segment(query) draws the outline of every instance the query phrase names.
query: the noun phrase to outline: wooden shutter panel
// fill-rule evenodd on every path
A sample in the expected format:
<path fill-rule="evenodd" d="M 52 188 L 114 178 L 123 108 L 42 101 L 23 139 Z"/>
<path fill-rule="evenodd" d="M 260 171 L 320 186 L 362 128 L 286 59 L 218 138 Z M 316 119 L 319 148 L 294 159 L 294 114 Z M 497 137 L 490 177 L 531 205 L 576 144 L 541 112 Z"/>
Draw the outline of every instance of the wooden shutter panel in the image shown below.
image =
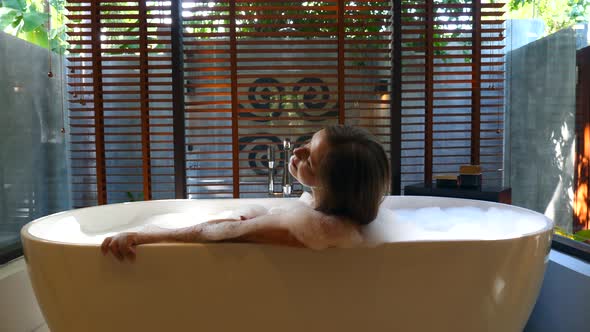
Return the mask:
<path fill-rule="evenodd" d="M 501 185 L 503 173 L 504 116 L 504 93 L 505 73 L 504 66 L 505 62 L 504 11 L 505 3 L 497 3 L 485 2 L 480 5 L 481 11 L 481 89 L 480 100 L 481 110 L 480 114 L 481 118 L 480 151 L 480 164 L 482 165 L 486 182 L 493 185 Z"/>
<path fill-rule="evenodd" d="M 236 38 L 237 120 L 239 159 L 239 195 L 243 197 L 264 196 L 267 192 L 267 175 L 266 146 L 271 145 L 277 148 L 278 168 L 281 173 L 285 166 L 284 154 L 280 152 L 282 139 L 289 138 L 295 146 L 308 141 L 313 133 L 328 123 L 339 123 L 339 33 L 337 1 L 238 1 L 236 3 Z M 280 183 L 280 175 L 275 180 Z"/>
<path fill-rule="evenodd" d="M 503 115 L 503 4 L 474 1 L 451 3 L 436 0 L 354 1 L 253 0 L 126 2 L 71 0 L 68 7 L 71 54 L 68 58 L 74 206 L 110 203 L 132 199 L 169 198 L 178 197 L 178 178 L 191 198 L 220 197 L 258 197 L 267 195 L 267 145 L 279 148 L 284 138 L 290 138 L 296 146 L 309 140 L 313 133 L 327 124 L 346 123 L 367 128 L 381 140 L 401 174 L 400 185 L 432 180 L 433 174 L 457 172 L 460 164 L 482 163 L 487 181 L 500 180 Z M 183 13 L 176 17 L 170 6 L 179 6 Z M 185 147 L 186 160 L 174 156 Z M 185 96 L 181 103 L 177 102 L 179 92 Z M 394 17 L 394 8 L 399 8 L 400 17 Z M 400 98 L 388 101 L 389 94 Z M 282 172 L 283 160 L 277 161 Z"/>
<path fill-rule="evenodd" d="M 185 99 L 186 109 L 185 113 L 187 154 L 187 190 L 190 198 L 216 197 L 233 197 L 233 170 L 232 83 L 232 58 L 230 12 L 230 1 L 195 1 L 184 4 L 183 26 L 185 31 L 183 41 L 184 46 L 186 95 Z"/>
<path fill-rule="evenodd" d="M 378 138 L 388 153 L 391 145 L 391 131 L 390 127 L 391 117 L 391 94 L 392 48 L 393 18 L 391 1 L 345 1 L 343 18 L 345 51 L 344 56 L 344 82 L 345 92 L 343 96 L 345 113 L 345 123 L 365 128 Z"/>
<path fill-rule="evenodd" d="M 69 75 L 70 113 L 74 201 L 74 206 L 82 206 L 152 198 L 172 198 L 174 193 L 171 151 L 172 151 L 170 49 L 169 6 L 148 2 L 70 1 L 68 18 L 72 21 L 68 25 L 70 38 Z"/>
<path fill-rule="evenodd" d="M 431 182 L 434 175 L 444 173 L 458 173 L 459 166 L 465 164 L 481 164 L 484 170 L 484 178 L 487 184 L 499 184 L 501 179 L 500 169 L 502 161 L 503 91 L 504 71 L 502 4 L 477 1 L 467 1 L 463 3 L 427 1 L 402 1 L 402 109 L 402 186 L 418 182 Z"/>

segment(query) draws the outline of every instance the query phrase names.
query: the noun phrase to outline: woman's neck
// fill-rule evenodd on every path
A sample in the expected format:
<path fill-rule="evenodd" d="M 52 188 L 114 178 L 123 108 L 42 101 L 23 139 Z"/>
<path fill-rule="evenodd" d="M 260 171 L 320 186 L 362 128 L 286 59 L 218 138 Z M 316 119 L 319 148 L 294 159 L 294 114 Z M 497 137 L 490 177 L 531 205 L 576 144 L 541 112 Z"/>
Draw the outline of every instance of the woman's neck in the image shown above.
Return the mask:
<path fill-rule="evenodd" d="M 318 189 L 314 187 L 312 187 L 311 190 L 311 192 L 313 200 L 312 205 L 314 208 L 317 207 L 316 201 L 317 203 L 318 199 L 318 198 L 320 194 Z"/>

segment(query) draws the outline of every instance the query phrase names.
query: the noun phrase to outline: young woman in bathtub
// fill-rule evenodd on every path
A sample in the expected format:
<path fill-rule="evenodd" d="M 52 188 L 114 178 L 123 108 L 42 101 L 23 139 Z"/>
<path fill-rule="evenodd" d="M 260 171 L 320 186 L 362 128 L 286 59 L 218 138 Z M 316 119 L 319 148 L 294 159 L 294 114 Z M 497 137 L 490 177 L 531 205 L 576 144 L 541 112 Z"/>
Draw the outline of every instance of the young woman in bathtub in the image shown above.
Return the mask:
<path fill-rule="evenodd" d="M 143 244 L 162 242 L 245 242 L 275 244 L 299 247 L 305 247 L 318 250 L 331 247 L 354 247 L 364 244 L 360 226 L 369 224 L 376 218 L 380 204 L 389 187 L 389 166 L 385 151 L 377 140 L 367 132 L 358 128 L 347 126 L 329 126 L 315 133 L 308 145 L 296 148 L 288 166 L 289 172 L 302 184 L 311 188 L 312 195 L 304 194 L 300 200 L 301 202 L 279 212 L 242 216 L 238 219 L 224 219 L 214 220 L 181 229 L 150 232 L 122 233 L 104 240 L 101 247 L 103 254 L 110 252 L 119 260 L 135 258 L 135 246 Z"/>

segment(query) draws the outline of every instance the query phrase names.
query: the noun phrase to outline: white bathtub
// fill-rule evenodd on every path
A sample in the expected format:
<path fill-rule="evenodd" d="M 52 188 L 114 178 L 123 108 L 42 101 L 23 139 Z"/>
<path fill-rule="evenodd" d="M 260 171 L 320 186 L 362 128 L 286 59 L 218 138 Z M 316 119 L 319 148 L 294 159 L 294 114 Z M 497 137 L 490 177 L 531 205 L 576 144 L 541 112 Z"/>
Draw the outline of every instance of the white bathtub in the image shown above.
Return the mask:
<path fill-rule="evenodd" d="M 55 238 L 61 233 L 73 232 L 72 227 L 100 232 L 104 225 L 123 225 L 146 215 L 200 209 L 226 209 L 252 203 L 270 206 L 284 201 L 280 199 L 240 199 L 236 200 L 180 200 L 128 203 L 74 210 L 38 219 L 22 228 L 22 238 L 31 281 L 43 313 L 52 332 L 156 331 L 160 332 L 193 331 L 272 331 L 289 332 L 336 331 L 521 332 L 537 298 L 545 269 L 551 238 L 552 221 L 545 218 L 542 226 L 521 237 L 497 240 L 427 241 L 388 243 L 375 248 L 331 249 L 319 252 L 306 249 L 264 245 L 228 243 L 212 244 L 155 244 L 139 246 L 135 263 L 122 262 L 100 253 L 97 237 L 93 244 L 69 243 Z M 494 206 L 542 217 L 537 213 L 505 205 L 478 201 L 427 197 L 395 196 L 386 198 L 384 206 L 392 208 L 471 206 L 486 208 Z"/>

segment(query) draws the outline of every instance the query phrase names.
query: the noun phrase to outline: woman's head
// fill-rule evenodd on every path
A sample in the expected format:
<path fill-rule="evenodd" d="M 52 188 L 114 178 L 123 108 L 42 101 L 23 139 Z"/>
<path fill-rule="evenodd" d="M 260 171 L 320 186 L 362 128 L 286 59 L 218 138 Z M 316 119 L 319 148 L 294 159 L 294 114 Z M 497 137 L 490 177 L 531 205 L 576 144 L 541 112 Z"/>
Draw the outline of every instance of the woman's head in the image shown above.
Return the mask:
<path fill-rule="evenodd" d="M 374 137 L 363 129 L 347 126 L 329 126 L 315 134 L 308 145 L 295 149 L 293 157 L 289 164 L 289 172 L 303 184 L 313 188 L 316 201 L 316 209 L 325 213 L 347 217 L 360 224 L 366 224 L 370 222 L 376 217 L 381 200 L 388 190 L 390 173 L 388 160 L 382 146 Z"/>

